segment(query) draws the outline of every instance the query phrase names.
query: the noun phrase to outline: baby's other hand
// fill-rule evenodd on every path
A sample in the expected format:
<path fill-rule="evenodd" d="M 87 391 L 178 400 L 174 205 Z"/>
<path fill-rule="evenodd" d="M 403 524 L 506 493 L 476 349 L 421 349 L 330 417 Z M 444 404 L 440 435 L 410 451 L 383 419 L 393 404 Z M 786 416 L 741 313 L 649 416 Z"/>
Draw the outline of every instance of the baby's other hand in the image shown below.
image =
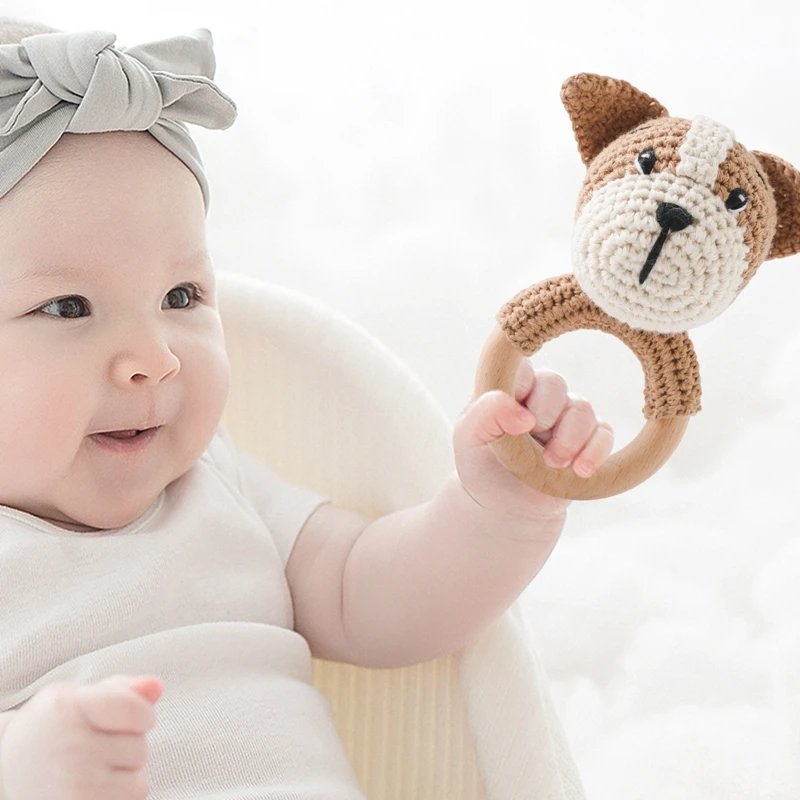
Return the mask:
<path fill-rule="evenodd" d="M 5 791 L 5 800 L 128 800 L 146 800 L 149 790 L 148 781 L 143 771 L 147 758 L 146 734 L 155 724 L 154 706 L 162 691 L 161 681 L 150 677 L 115 676 L 97 683 L 88 685 L 60 683 L 47 686 L 13 714 L 0 741 L 0 778 Z"/>
<path fill-rule="evenodd" d="M 543 457 L 548 466 L 561 469 L 571 466 L 576 475 L 586 478 L 592 475 L 611 453 L 614 439 L 611 426 L 598 418 L 589 402 L 569 392 L 565 380 L 557 373 L 547 370 L 534 371 L 527 359 L 523 359 L 517 374 L 514 400 L 503 391 L 490 391 L 472 400 L 456 422 L 454 436 L 456 466 L 462 485 L 478 504 L 493 511 L 535 518 L 545 518 L 562 514 L 569 501 L 544 495 L 520 482 L 500 463 L 489 445 L 505 434 L 518 435 L 529 432 L 544 446 Z"/>

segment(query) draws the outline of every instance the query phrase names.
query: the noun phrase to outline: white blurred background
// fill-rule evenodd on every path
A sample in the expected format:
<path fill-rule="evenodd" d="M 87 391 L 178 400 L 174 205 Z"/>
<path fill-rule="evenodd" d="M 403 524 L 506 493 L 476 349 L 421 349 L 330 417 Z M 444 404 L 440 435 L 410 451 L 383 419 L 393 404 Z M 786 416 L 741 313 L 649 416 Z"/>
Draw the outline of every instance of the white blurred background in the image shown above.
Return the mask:
<path fill-rule="evenodd" d="M 193 129 L 211 178 L 210 245 L 218 267 L 254 275 L 303 291 L 349 316 L 390 347 L 419 375 L 453 420 L 468 400 L 480 351 L 501 304 L 521 288 L 568 271 L 574 204 L 584 171 L 558 91 L 565 77 L 584 70 L 624 78 L 662 102 L 675 116 L 707 115 L 731 127 L 745 146 L 774 153 L 800 166 L 797 38 L 800 9 L 788 0 L 674 3 L 489 1 L 403 0 L 169 2 L 109 3 L 104 0 L 26 0 L 6 3 L 2 12 L 69 30 L 99 28 L 115 31 L 123 47 L 208 26 L 215 37 L 218 85 L 238 103 L 240 118 L 228 132 Z M 648 483 L 618 498 L 573 505 L 565 533 L 551 559 L 522 598 L 553 684 L 556 701 L 591 800 L 796 800 L 800 795 L 800 545 L 797 503 L 800 437 L 794 423 L 800 385 L 800 257 L 766 263 L 739 299 L 719 319 L 691 333 L 701 365 L 705 404 L 671 462 Z M 612 337 L 583 331 L 547 345 L 534 361 L 560 370 L 616 429 L 620 447 L 640 428 L 643 380 L 637 359 Z"/>

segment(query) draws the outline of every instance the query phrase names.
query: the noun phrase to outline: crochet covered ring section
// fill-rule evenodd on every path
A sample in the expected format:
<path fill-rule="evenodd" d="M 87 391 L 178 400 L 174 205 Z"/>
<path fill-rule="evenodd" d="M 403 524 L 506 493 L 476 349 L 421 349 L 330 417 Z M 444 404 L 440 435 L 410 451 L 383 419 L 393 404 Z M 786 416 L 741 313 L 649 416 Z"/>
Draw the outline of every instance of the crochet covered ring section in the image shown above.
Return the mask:
<path fill-rule="evenodd" d="M 477 394 L 499 388 L 513 395 L 514 380 L 520 360 L 537 352 L 546 342 L 572 331 L 592 328 L 614 335 L 629 347 L 641 361 L 645 377 L 645 427 L 629 445 L 611 456 L 589 479 L 580 478 L 571 471 L 550 468 L 542 460 L 542 447 L 530 436 L 506 436 L 494 445 L 495 454 L 521 480 L 540 491 L 554 496 L 586 500 L 612 496 L 634 487 L 655 473 L 670 457 L 678 445 L 688 424 L 688 419 L 700 409 L 699 367 L 691 341 L 686 333 L 669 336 L 634 330 L 606 315 L 582 293 L 573 275 L 565 275 L 530 287 L 505 304 L 498 315 L 498 324 L 485 346 L 479 367 L 476 388 Z"/>

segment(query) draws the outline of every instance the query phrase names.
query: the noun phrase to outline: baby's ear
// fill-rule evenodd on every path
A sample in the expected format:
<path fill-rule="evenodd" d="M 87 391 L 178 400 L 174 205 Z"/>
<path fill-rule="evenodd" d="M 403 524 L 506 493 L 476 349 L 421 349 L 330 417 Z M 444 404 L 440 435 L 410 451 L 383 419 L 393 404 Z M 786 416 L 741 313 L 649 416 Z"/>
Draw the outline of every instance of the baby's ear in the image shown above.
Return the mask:
<path fill-rule="evenodd" d="M 800 172 L 787 162 L 776 156 L 767 153 L 752 151 L 766 173 L 773 192 L 777 210 L 777 225 L 767 260 L 791 255 L 800 252 Z"/>
<path fill-rule="evenodd" d="M 605 147 L 620 136 L 648 120 L 668 115 L 666 108 L 652 98 L 625 81 L 588 73 L 581 73 L 568 78 L 562 86 L 561 99 L 570 117 L 580 153 L 584 163 L 588 165 Z"/>

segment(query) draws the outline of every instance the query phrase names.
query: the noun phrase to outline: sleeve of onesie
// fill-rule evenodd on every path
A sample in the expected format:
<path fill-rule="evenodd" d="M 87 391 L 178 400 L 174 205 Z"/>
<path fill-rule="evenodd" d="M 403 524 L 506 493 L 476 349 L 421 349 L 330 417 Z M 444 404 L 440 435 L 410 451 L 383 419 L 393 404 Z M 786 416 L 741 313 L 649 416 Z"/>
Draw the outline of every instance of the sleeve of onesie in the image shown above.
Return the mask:
<path fill-rule="evenodd" d="M 219 466 L 221 461 L 227 461 L 228 470 L 236 472 L 236 481 L 242 493 L 264 521 L 274 540 L 284 567 L 287 562 L 299 532 L 311 514 L 329 499 L 302 486 L 284 481 L 261 459 L 253 454 L 236 446 L 226 429 L 220 424 L 215 448 L 209 448 L 210 455 Z"/>

